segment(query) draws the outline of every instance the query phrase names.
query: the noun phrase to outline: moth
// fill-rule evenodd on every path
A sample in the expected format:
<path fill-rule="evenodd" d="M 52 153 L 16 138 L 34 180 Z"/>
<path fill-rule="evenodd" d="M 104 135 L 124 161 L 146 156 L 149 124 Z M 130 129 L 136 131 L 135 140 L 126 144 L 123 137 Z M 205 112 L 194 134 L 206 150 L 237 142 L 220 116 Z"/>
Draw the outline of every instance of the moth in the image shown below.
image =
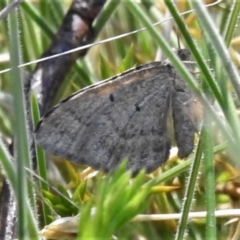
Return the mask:
<path fill-rule="evenodd" d="M 64 100 L 47 112 L 40 122 L 36 125 L 35 136 L 37 144 L 52 154 L 63 157 L 73 162 L 88 165 L 96 169 L 106 171 L 110 171 L 116 168 L 124 158 L 128 158 L 128 163 L 127 168 L 134 174 L 138 172 L 142 169 L 149 173 L 153 171 L 167 161 L 170 153 L 171 143 L 167 127 L 167 117 L 171 111 L 173 120 L 175 138 L 178 149 L 178 155 L 181 159 L 186 157 L 193 151 L 195 129 L 191 118 L 193 109 L 191 104 L 193 97 L 191 92 L 186 84 L 177 73 L 171 64 L 164 62 L 154 62 L 142 65 L 106 80 L 82 89 Z M 186 58 L 185 50 L 180 50 L 179 55 L 182 60 Z"/>

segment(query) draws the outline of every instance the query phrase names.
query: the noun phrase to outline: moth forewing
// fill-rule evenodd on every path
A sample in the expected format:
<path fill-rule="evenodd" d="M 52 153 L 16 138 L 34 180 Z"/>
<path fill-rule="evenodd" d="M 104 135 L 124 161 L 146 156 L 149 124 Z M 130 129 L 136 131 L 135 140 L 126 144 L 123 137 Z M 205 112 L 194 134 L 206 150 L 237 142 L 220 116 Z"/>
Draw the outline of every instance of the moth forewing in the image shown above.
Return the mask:
<path fill-rule="evenodd" d="M 191 98 L 191 93 L 184 81 L 176 74 L 174 68 L 169 64 L 162 62 L 152 62 L 127 71 L 122 74 L 85 88 L 72 95 L 52 109 L 45 115 L 38 125 L 35 132 L 37 143 L 51 153 L 68 159 L 76 163 L 88 165 L 96 169 L 107 171 L 115 169 L 121 162 L 124 158 L 128 158 L 128 169 L 134 173 L 144 169 L 149 173 L 167 161 L 169 154 L 171 145 L 167 128 L 167 118 L 170 107 L 172 107 L 175 137 L 179 151 L 179 157 L 185 157 L 192 151 L 193 147 L 194 128 L 184 105 Z M 172 102 L 170 106 L 170 98 Z"/>

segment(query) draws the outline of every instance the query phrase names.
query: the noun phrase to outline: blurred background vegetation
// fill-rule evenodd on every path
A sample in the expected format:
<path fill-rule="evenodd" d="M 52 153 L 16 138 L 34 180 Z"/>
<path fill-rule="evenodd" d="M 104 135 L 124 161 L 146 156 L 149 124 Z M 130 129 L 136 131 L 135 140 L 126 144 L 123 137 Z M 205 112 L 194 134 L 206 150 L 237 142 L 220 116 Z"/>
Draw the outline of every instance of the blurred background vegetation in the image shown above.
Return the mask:
<path fill-rule="evenodd" d="M 188 221 L 173 219 L 161 221 L 138 221 L 130 221 L 139 214 L 160 214 L 184 213 L 209 210 L 234 209 L 240 208 L 240 201 L 239 166 L 235 152 L 225 145 L 227 139 L 221 131 L 221 127 L 211 118 L 207 130 L 203 128 L 202 133 L 196 135 L 196 148 L 193 154 L 185 161 L 178 159 L 174 147 L 169 162 L 148 176 L 142 173 L 133 180 L 124 170 L 124 165 L 113 174 L 105 174 L 83 166 L 76 166 L 65 160 L 51 156 L 52 161 L 47 161 L 48 170 L 45 168 L 48 184 L 43 190 L 39 179 L 35 176 L 35 181 L 30 180 L 36 194 L 38 219 L 35 223 L 39 230 L 60 217 L 74 217 L 69 219 L 63 219 L 63 225 L 51 226 L 42 231 L 43 235 L 52 239 L 64 238 L 75 239 L 79 229 L 79 239 L 182 239 L 183 234 L 188 239 L 239 239 L 239 229 L 238 218 L 230 217 L 210 218 L 194 218 Z M 56 103 L 83 87 L 115 75 L 137 65 L 163 59 L 163 54 L 154 36 L 148 29 L 128 36 L 92 47 L 84 58 L 78 60 L 65 80 L 55 100 Z M 232 84 L 228 79 L 228 75 L 220 71 L 221 66 L 217 60 L 222 59 L 214 49 L 216 43 L 205 38 L 205 26 L 199 25 L 197 16 L 192 12 L 183 16 L 183 20 L 195 44 L 206 60 L 212 60 L 209 72 L 217 78 L 220 74 L 223 81 L 215 78 L 221 97 L 217 98 L 217 94 L 200 73 L 199 80 L 199 88 L 208 98 L 209 103 L 221 120 L 232 138 L 232 143 L 239 147 L 238 135 L 240 131 L 231 119 L 238 119 L 238 113 L 239 99 Z M 22 62 L 26 63 L 36 59 L 47 49 L 63 18 L 72 1 L 68 0 L 33 0 L 21 2 L 19 14 L 19 33 L 21 42 Z M 233 8 L 237 8 L 237 2 L 224 0 L 208 8 L 209 12 L 225 42 L 231 56 L 232 61 L 239 70 L 239 48 L 240 44 L 238 23 L 233 18 Z M 108 16 L 108 20 L 101 29 L 96 29 L 99 33 L 95 42 L 139 29 L 145 26 L 143 21 L 125 1 L 120 1 Z M 13 134 L 12 120 L 15 116 L 13 110 L 12 83 L 9 72 L 0 75 L 0 136 L 6 146 L 10 145 Z M 164 19 L 170 16 L 164 1 L 158 0 L 136 1 L 136 5 L 141 8 L 146 18 L 153 23 Z M 178 49 L 178 37 L 182 48 L 188 47 L 189 43 L 183 36 L 177 25 L 172 22 L 166 22 L 156 26 L 156 30 L 163 36 L 172 49 Z M 15 42 L 9 35 L 7 19 L 2 19 L 0 23 L 0 71 L 10 67 L 9 41 Z M 179 12 L 184 12 L 192 8 L 187 0 L 176 1 Z M 226 104 L 224 112 L 224 97 L 228 92 L 235 105 L 230 109 Z M 200 163 L 201 159 L 212 162 L 209 173 L 205 165 Z M 32 71 L 36 65 L 32 64 L 23 69 L 28 72 Z M 212 206 L 208 209 L 209 195 L 214 195 Z M 0 1 L 0 10 L 6 5 L 5 1 Z M 234 26 L 232 32 L 228 32 L 231 25 L 230 18 Z M 190 206 L 183 205 L 188 198 Z M 192 162 L 197 162 L 196 166 L 190 166 Z M 212 189 L 206 189 L 209 183 Z M 191 178 L 193 183 L 193 189 L 191 189 Z M 207 109 L 203 116 L 208 115 Z M 206 4 L 214 2 L 207 0 Z M 207 159 L 202 158 L 202 152 Z M 219 72 L 213 73 L 215 69 Z"/>

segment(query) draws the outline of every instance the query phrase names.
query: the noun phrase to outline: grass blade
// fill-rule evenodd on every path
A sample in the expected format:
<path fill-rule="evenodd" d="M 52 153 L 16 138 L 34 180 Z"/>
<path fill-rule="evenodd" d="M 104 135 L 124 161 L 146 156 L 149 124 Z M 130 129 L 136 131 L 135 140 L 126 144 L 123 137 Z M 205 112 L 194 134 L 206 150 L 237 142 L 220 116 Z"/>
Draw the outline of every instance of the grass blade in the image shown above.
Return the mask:
<path fill-rule="evenodd" d="M 28 197 L 33 207 L 35 201 L 33 193 L 31 186 L 27 184 L 27 175 L 25 169 L 25 167 L 31 168 L 31 162 L 29 154 L 29 148 L 27 134 L 27 124 L 25 112 L 25 99 L 23 89 L 23 80 L 21 72 L 18 66 L 21 62 L 20 49 L 19 33 L 18 24 L 18 11 L 14 10 L 9 16 L 9 29 L 11 66 L 13 70 L 11 72 L 12 85 L 13 103 L 15 118 L 13 123 L 15 136 L 14 140 L 15 148 L 14 156 L 15 156 L 17 168 L 17 182 L 16 193 L 18 209 L 18 235 L 19 239 L 25 239 L 31 236 L 38 240 L 37 233 L 37 226 L 30 209 L 28 206 Z M 26 230 L 27 226 L 29 229 L 29 236 Z"/>

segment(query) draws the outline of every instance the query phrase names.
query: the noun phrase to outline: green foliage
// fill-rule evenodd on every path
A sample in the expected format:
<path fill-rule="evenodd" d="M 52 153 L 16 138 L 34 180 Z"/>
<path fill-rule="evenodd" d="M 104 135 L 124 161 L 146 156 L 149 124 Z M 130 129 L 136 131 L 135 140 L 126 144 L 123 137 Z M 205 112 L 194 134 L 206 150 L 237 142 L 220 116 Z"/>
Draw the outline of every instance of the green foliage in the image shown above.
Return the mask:
<path fill-rule="evenodd" d="M 79 228 L 79 235 L 80 239 L 109 239 L 122 227 L 147 206 L 147 197 L 151 188 L 142 186 L 144 177 L 144 172 L 140 173 L 134 180 L 130 180 L 130 173 L 125 170 L 126 161 L 125 164 L 122 164 L 119 169 L 105 178 L 99 181 L 97 185 L 94 202 L 92 201 L 88 202 L 87 206 L 81 212 L 81 216 Z"/>

